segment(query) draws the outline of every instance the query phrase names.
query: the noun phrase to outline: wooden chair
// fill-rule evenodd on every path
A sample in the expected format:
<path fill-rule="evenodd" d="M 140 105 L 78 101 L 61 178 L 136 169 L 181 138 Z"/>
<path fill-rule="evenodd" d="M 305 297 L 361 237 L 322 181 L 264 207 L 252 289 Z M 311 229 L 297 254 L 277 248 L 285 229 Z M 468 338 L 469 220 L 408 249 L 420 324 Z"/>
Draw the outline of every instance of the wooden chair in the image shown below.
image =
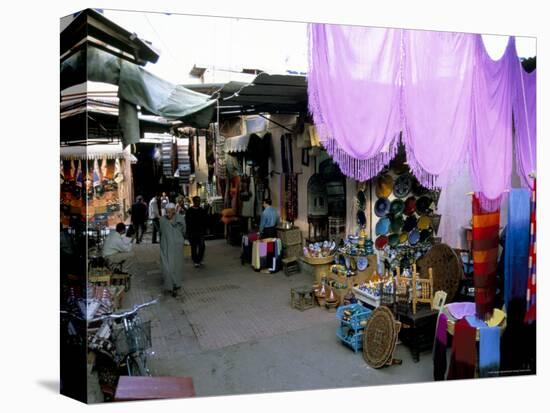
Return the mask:
<path fill-rule="evenodd" d="M 398 266 L 397 270 L 397 274 L 395 278 L 395 309 L 396 313 L 408 313 L 410 304 L 410 279 L 406 277 L 402 277 L 400 268 Z"/>
<path fill-rule="evenodd" d="M 416 269 L 416 264 L 413 264 L 412 283 L 412 304 L 413 314 L 416 314 L 416 308 L 418 303 L 426 303 L 432 306 L 433 300 L 433 271 L 431 267 L 428 270 L 429 278 L 425 279 L 419 278 Z M 420 285 L 420 292 L 417 288 L 417 281 Z"/>

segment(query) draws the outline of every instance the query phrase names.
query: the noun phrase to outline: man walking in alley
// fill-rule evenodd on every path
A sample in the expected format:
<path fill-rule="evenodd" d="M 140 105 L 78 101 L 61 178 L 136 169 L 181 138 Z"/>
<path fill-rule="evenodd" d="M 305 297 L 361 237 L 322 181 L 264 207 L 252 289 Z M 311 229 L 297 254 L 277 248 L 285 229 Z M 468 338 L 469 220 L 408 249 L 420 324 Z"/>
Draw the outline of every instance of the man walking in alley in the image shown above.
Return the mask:
<path fill-rule="evenodd" d="M 131 220 L 133 227 L 136 240 L 138 244 L 142 241 L 144 233 L 146 229 L 146 222 L 148 213 L 148 209 L 147 205 L 143 200 L 143 196 L 137 196 L 136 201 L 131 208 Z"/>
<path fill-rule="evenodd" d="M 159 230 L 160 221 L 160 198 L 157 193 L 149 202 L 149 218 L 152 222 L 152 244 L 157 243 L 157 234 Z"/>
<path fill-rule="evenodd" d="M 200 207 L 200 196 L 196 196 L 192 198 L 193 205 L 187 210 L 185 217 L 187 228 L 187 234 L 191 247 L 192 259 L 195 267 L 201 267 L 205 250 L 205 243 L 204 239 L 207 222 L 207 218 L 206 211 Z"/>
<path fill-rule="evenodd" d="M 274 238 L 277 236 L 277 232 L 276 228 L 279 222 L 279 217 L 277 211 L 271 206 L 272 202 L 270 199 L 265 199 L 263 202 L 264 209 L 261 216 L 260 226 L 260 230 L 261 238 Z"/>
<path fill-rule="evenodd" d="M 135 258 L 132 249 L 132 240 L 124 235 L 126 228 L 125 223 L 118 223 L 116 226 L 116 230 L 109 233 L 105 240 L 103 248 L 103 256 L 107 262 L 108 266 L 111 268 L 118 265 L 121 265 L 121 270 L 126 273 L 133 275 L 135 270 Z"/>
<path fill-rule="evenodd" d="M 173 297 L 177 297 L 177 292 L 181 287 L 181 282 L 184 269 L 183 268 L 184 261 L 183 250 L 185 230 L 185 221 L 182 216 L 175 213 L 175 204 L 169 202 L 166 206 L 166 215 L 160 218 L 160 255 L 161 267 L 164 283 L 164 290 L 171 292 Z"/>

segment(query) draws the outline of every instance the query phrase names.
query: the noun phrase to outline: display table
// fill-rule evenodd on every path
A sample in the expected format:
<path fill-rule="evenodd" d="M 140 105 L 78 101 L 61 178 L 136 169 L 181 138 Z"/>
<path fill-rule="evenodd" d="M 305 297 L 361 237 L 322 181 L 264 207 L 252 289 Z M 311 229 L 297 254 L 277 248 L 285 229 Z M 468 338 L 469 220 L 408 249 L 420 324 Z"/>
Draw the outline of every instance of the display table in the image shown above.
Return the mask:
<path fill-rule="evenodd" d="M 369 281 L 376 271 L 377 258 L 376 255 L 370 255 L 366 257 L 368 261 L 368 265 L 366 269 L 362 271 L 355 270 L 355 276 L 348 277 L 341 275 L 335 274 L 330 271 L 330 265 L 329 267 L 328 280 L 330 284 L 332 281 L 335 287 L 334 292 L 338 295 L 341 305 L 343 302 L 343 298 L 349 291 L 353 291 L 353 287 Z M 339 288 L 337 287 L 345 285 L 345 288 Z M 355 259 L 355 257 L 351 257 L 351 259 Z"/>
<path fill-rule="evenodd" d="M 438 314 L 438 310 L 432 310 L 428 307 L 422 307 L 413 315 L 411 308 L 407 313 L 397 312 L 397 319 L 403 324 L 399 336 L 404 345 L 410 348 L 414 362 L 418 362 L 419 358 L 420 352 L 431 349 L 433 345 Z"/>
<path fill-rule="evenodd" d="M 138 376 L 120 376 L 117 386 L 114 401 L 121 401 L 146 400 L 180 398 L 191 397 L 195 397 L 195 392 L 192 377 L 160 377 Z"/>

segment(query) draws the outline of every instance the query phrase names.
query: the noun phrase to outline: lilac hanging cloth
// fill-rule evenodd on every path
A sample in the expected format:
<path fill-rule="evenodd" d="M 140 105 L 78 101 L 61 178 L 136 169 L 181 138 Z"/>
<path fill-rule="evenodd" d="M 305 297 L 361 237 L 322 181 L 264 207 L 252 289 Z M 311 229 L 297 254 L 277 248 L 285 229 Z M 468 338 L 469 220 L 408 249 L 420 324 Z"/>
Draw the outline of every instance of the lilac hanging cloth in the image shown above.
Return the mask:
<path fill-rule="evenodd" d="M 536 70 L 530 73 L 525 72 L 522 67 L 518 70 L 520 74 L 514 102 L 515 138 L 516 162 L 517 172 L 520 178 L 522 186 L 533 190 L 534 186 L 534 180 L 528 175 L 536 171 Z"/>
<path fill-rule="evenodd" d="M 309 108 L 323 145 L 345 175 L 364 182 L 376 175 L 395 155 L 402 126 L 402 117 L 400 100 L 402 76 L 403 31 L 399 29 L 371 28 L 366 27 L 322 24 L 310 24 L 308 29 L 309 35 L 309 57 L 308 92 Z"/>
<path fill-rule="evenodd" d="M 478 194 L 482 207 L 486 211 L 494 211 L 499 208 L 502 194 L 510 188 L 511 184 L 512 160 L 512 101 L 515 96 L 519 66 L 514 37 L 510 37 L 505 53 L 499 60 L 495 61 L 487 54 L 481 36 L 477 36 L 476 59 L 477 63 L 474 77 L 473 100 L 474 119 L 473 124 L 473 134 L 470 147 L 471 167 L 474 189 Z"/>
<path fill-rule="evenodd" d="M 407 152 L 407 161 L 412 171 L 422 185 L 428 188 L 444 187 L 449 180 L 465 169 L 469 143 L 472 133 L 472 92 L 476 53 L 477 35 L 460 33 L 448 33 L 431 31 L 405 30 L 405 65 L 403 89 L 403 103 L 405 123 L 403 134 L 403 139 Z"/>

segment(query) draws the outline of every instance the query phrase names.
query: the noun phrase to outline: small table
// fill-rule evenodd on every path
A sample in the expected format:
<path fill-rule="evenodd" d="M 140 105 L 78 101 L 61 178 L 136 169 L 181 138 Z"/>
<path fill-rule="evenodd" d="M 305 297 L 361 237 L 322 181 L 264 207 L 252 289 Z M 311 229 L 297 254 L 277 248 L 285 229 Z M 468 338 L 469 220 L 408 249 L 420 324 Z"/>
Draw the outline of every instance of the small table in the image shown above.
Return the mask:
<path fill-rule="evenodd" d="M 397 318 L 403 324 L 400 333 L 400 338 L 404 344 L 410 348 L 414 362 L 418 362 L 420 352 L 431 348 L 433 343 L 438 314 L 438 310 L 433 310 L 428 307 L 422 307 L 417 310 L 416 314 L 412 314 L 412 308 L 406 313 L 397 311 Z"/>
<path fill-rule="evenodd" d="M 195 393 L 192 377 L 160 377 L 138 376 L 120 376 L 117 386 L 114 401 L 146 400 L 194 397 Z"/>

